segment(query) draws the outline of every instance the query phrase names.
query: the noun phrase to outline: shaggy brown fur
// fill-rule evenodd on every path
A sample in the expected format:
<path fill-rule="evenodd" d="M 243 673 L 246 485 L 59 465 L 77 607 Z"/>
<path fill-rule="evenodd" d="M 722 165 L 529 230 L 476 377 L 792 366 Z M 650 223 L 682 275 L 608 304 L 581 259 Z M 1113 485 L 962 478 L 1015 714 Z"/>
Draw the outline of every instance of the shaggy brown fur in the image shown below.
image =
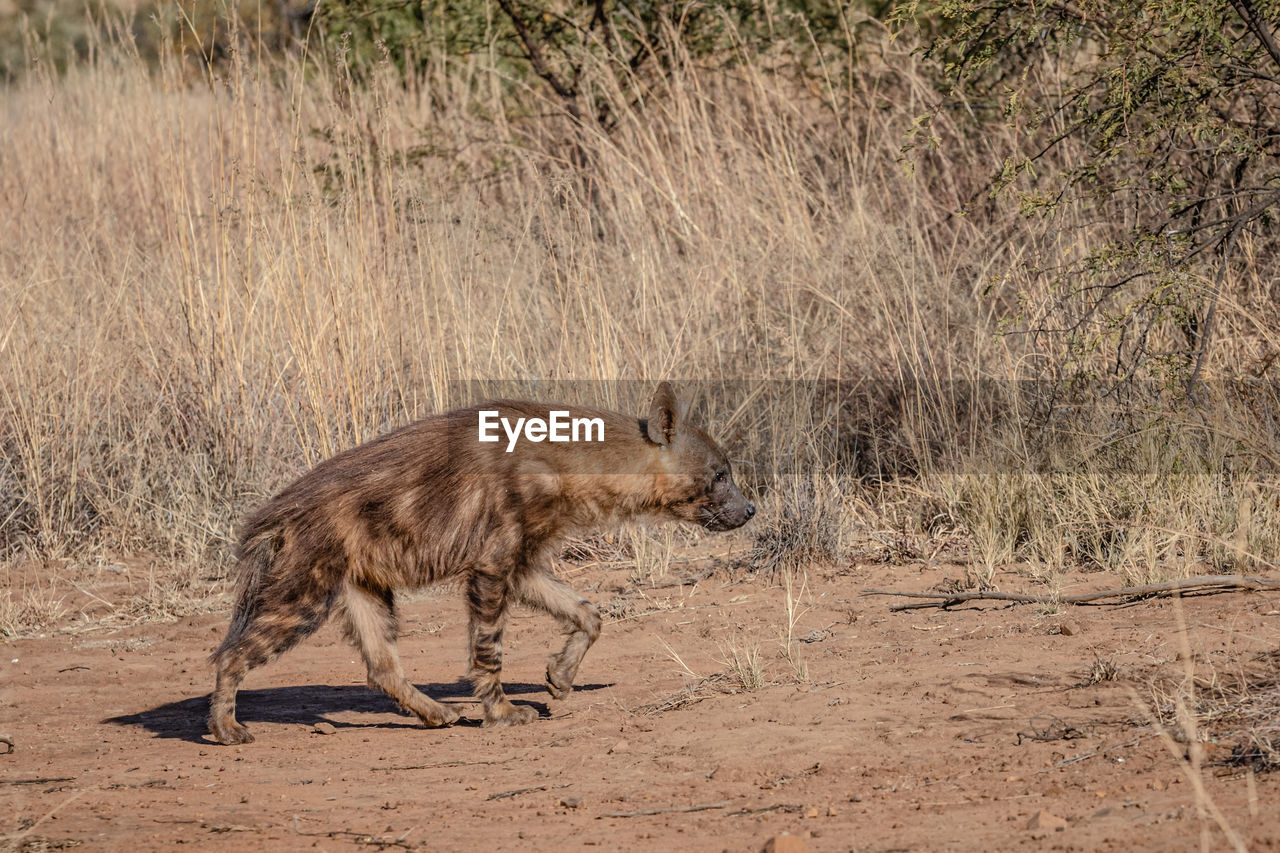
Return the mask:
<path fill-rule="evenodd" d="M 254 738 L 235 718 L 236 693 L 245 675 L 302 641 L 337 610 L 345 633 L 365 658 L 369 685 L 382 690 L 430 727 L 452 724 L 459 714 L 418 691 L 403 674 L 396 650 L 397 622 L 393 590 L 455 579 L 465 588 L 470 612 L 471 677 L 487 726 L 525 724 L 537 715 L 533 708 L 509 703 L 501 686 L 502 634 L 509 605 L 514 600 L 557 617 L 568 635 L 564 647 L 550 658 L 545 681 L 553 698 L 566 698 L 582 658 L 599 633 L 602 621 L 595 608 L 552 574 L 551 563 L 565 535 L 630 518 L 666 516 L 722 531 L 743 525 L 756 511 L 734 484 L 726 456 L 702 430 L 686 422 L 669 384 L 659 385 L 648 418 L 519 401 L 500 401 L 429 417 L 322 462 L 248 517 L 239 546 L 237 603 L 226 638 L 211 658 L 218 670 L 208 723 L 214 738 L 225 744 L 248 743 Z M 508 453 L 506 436 L 494 444 L 478 441 L 479 411 L 496 409 L 505 418 L 546 417 L 552 408 L 604 420 L 604 441 L 560 443 L 521 441 Z"/>

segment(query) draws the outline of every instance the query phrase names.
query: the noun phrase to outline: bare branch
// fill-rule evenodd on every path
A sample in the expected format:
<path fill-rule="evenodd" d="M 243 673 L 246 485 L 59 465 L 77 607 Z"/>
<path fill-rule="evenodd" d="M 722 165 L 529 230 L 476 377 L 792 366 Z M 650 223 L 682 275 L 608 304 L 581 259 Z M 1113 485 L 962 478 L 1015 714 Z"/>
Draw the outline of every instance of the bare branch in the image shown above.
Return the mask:
<path fill-rule="evenodd" d="M 600 814 L 598 818 L 620 818 L 675 813 L 682 813 L 725 808 L 729 805 L 728 801 L 688 806 L 647 809 L 628 812 L 615 812 Z"/>
<path fill-rule="evenodd" d="M 1232 6 L 1249 27 L 1275 64 L 1280 68 L 1280 49 L 1275 42 L 1268 23 L 1260 18 L 1251 0 L 1229 0 Z"/>
<path fill-rule="evenodd" d="M 577 91 L 566 85 L 551 69 L 547 63 L 537 39 L 533 35 L 526 21 L 510 0 L 498 0 L 500 6 L 510 19 L 517 34 L 525 48 L 527 57 L 535 72 L 552 87 L 555 92 L 569 103 L 571 113 L 577 118 L 576 101 Z"/>
<path fill-rule="evenodd" d="M 892 611 L 933 607 L 944 608 L 967 601 L 988 600 L 1044 604 L 1086 604 L 1108 598 L 1132 599 L 1190 591 L 1205 592 L 1243 590 L 1255 591 L 1280 589 L 1280 580 L 1258 576 L 1228 575 L 1206 575 L 1152 584 L 1068 595 L 1030 595 L 989 590 L 944 593 L 867 589 L 862 592 L 863 596 L 884 595 L 928 600 L 912 604 L 895 606 Z"/>

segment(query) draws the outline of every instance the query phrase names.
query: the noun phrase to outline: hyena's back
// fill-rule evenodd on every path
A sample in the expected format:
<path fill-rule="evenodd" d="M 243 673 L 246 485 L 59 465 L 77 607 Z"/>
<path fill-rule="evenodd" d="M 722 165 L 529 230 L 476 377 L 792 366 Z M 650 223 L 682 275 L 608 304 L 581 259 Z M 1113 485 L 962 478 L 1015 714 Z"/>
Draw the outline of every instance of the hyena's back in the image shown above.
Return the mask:
<path fill-rule="evenodd" d="M 246 521 L 241 548 L 250 550 L 258 540 L 275 539 L 280 571 L 296 571 L 310 564 L 348 569 L 353 577 L 383 586 L 418 586 L 456 573 L 477 539 L 476 534 L 494 516 L 496 493 L 494 476 L 475 476 L 475 471 L 487 469 L 491 461 L 477 459 L 450 440 L 455 413 L 424 420 L 322 462 L 259 509 Z"/>

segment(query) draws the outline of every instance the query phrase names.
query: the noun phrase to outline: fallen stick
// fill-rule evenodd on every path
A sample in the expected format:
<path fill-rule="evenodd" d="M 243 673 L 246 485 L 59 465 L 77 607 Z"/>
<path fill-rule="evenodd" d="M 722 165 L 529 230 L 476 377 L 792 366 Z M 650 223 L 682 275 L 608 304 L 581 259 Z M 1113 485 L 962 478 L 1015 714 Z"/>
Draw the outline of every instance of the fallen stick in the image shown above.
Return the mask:
<path fill-rule="evenodd" d="M 546 791 L 548 786 L 543 785 L 542 786 L 530 787 L 499 792 L 489 794 L 486 800 L 496 800 L 514 797 L 528 793 Z"/>
<path fill-rule="evenodd" d="M 1016 603 L 1053 604 L 1087 604 L 1107 598 L 1134 599 L 1183 592 L 1203 592 L 1280 590 L 1280 579 L 1238 575 L 1203 575 L 1189 578 L 1144 585 L 1066 595 L 1031 595 L 990 590 L 982 590 L 963 592 L 918 592 L 895 590 L 863 589 L 862 596 L 883 595 L 923 599 L 927 601 L 894 606 L 891 610 L 896 611 L 931 607 L 946 608 L 959 603 L 978 600 L 1006 601 Z"/>
<path fill-rule="evenodd" d="M 1121 749 L 1134 746 L 1148 739 L 1159 736 L 1159 732 L 1150 733 L 1122 742 L 1107 746 L 1092 752 L 1064 759 L 1049 767 L 1035 771 L 1037 775 L 1053 771 L 1069 765 L 1077 763 Z"/>
<path fill-rule="evenodd" d="M 664 582 L 648 584 L 642 588 L 646 590 L 655 590 L 679 586 L 684 586 L 695 585 L 711 577 L 714 573 L 714 568 L 708 568 L 703 571 Z"/>
<path fill-rule="evenodd" d="M 516 760 L 522 756 L 512 756 L 501 760 L 486 760 L 474 761 L 458 760 L 416 765 L 383 767 L 371 767 L 370 771 L 383 772 L 395 772 L 465 766 L 492 765 L 502 764 Z"/>
<path fill-rule="evenodd" d="M 804 812 L 804 806 L 800 804 L 776 804 L 774 805 L 758 808 L 745 808 L 732 812 L 726 813 L 727 817 L 749 816 L 773 812 L 796 813 Z"/>
<path fill-rule="evenodd" d="M 601 814 L 596 818 L 624 818 L 673 813 L 682 813 L 725 808 L 729 804 L 727 800 L 722 802 L 680 807 L 669 807 L 641 810 L 629 812 L 614 812 Z"/>
<path fill-rule="evenodd" d="M 418 845 L 401 840 L 408 834 L 407 832 L 394 840 L 385 840 L 372 834 L 346 830 L 318 831 L 319 832 L 303 831 L 297 828 L 295 819 L 295 834 L 308 837 L 326 838 L 347 840 L 356 845 L 375 846 L 381 850 L 396 847 L 406 850 L 413 849 Z M 245 828 L 250 831 L 259 831 L 252 828 Z M 220 830 L 214 828 L 215 832 Z"/>
<path fill-rule="evenodd" d="M 0 779 L 0 785 L 18 785 L 58 783 L 76 781 L 75 777 L 38 777 L 32 778 L 27 778 L 5 779 Z"/>

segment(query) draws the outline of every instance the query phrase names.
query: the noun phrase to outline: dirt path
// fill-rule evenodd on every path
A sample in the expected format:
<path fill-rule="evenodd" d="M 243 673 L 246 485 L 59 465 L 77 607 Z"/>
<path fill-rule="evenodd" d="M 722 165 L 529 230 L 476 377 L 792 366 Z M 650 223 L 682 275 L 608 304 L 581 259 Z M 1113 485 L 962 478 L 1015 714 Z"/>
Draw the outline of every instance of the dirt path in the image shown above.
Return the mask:
<path fill-rule="evenodd" d="M 719 574 L 694 586 L 628 594 L 627 570 L 596 569 L 573 578 L 575 585 L 616 614 L 584 664 L 575 694 L 565 702 L 551 702 L 541 686 L 545 653 L 557 636 L 548 619 L 520 614 L 508 636 L 506 680 L 514 701 L 532 703 L 546 718 L 520 729 L 482 730 L 463 682 L 465 619 L 456 595 L 437 594 L 408 603 L 401 646 L 408 671 L 432 694 L 458 706 L 470 723 L 435 731 L 421 729 L 364 686 L 362 668 L 331 626 L 277 663 L 250 676 L 239 707 L 258 743 L 232 749 L 206 742 L 203 718 L 211 674 L 204 658 L 222 634 L 225 616 L 208 615 L 112 633 L 60 635 L 5 644 L 0 681 L 0 732 L 12 735 L 16 750 L 0 757 L 0 829 L 16 849 L 170 850 L 180 843 L 211 849 L 638 850 L 756 850 L 778 832 L 800 835 L 811 850 L 1197 849 L 1206 830 L 1215 849 L 1227 848 L 1224 836 L 1200 815 L 1189 775 L 1143 720 L 1134 696 L 1150 699 L 1149 676 L 1179 673 L 1179 625 L 1185 622 L 1199 672 L 1224 671 L 1277 644 L 1280 594 L 1223 595 L 1171 601 L 1045 616 L 1029 606 L 890 614 L 888 600 L 857 597 L 870 584 L 924 589 L 943 578 L 946 569 L 872 566 L 811 575 L 794 633 L 794 667 L 780 651 L 788 622 L 785 589 L 752 581 L 729 583 Z M 1251 850 L 1280 847 L 1280 775 L 1252 777 L 1233 768 L 1209 765 L 1203 774 L 1209 795 Z M 691 675 L 725 673 L 736 648 L 740 660 L 756 649 L 765 685 L 749 691 L 730 673 L 695 687 Z M 1081 686 L 1096 659 L 1120 666 L 1122 679 Z M 1027 828 L 1042 810 L 1066 823 L 1062 828 Z M 1095 588 L 1106 576 L 1091 575 L 1072 589 Z"/>

